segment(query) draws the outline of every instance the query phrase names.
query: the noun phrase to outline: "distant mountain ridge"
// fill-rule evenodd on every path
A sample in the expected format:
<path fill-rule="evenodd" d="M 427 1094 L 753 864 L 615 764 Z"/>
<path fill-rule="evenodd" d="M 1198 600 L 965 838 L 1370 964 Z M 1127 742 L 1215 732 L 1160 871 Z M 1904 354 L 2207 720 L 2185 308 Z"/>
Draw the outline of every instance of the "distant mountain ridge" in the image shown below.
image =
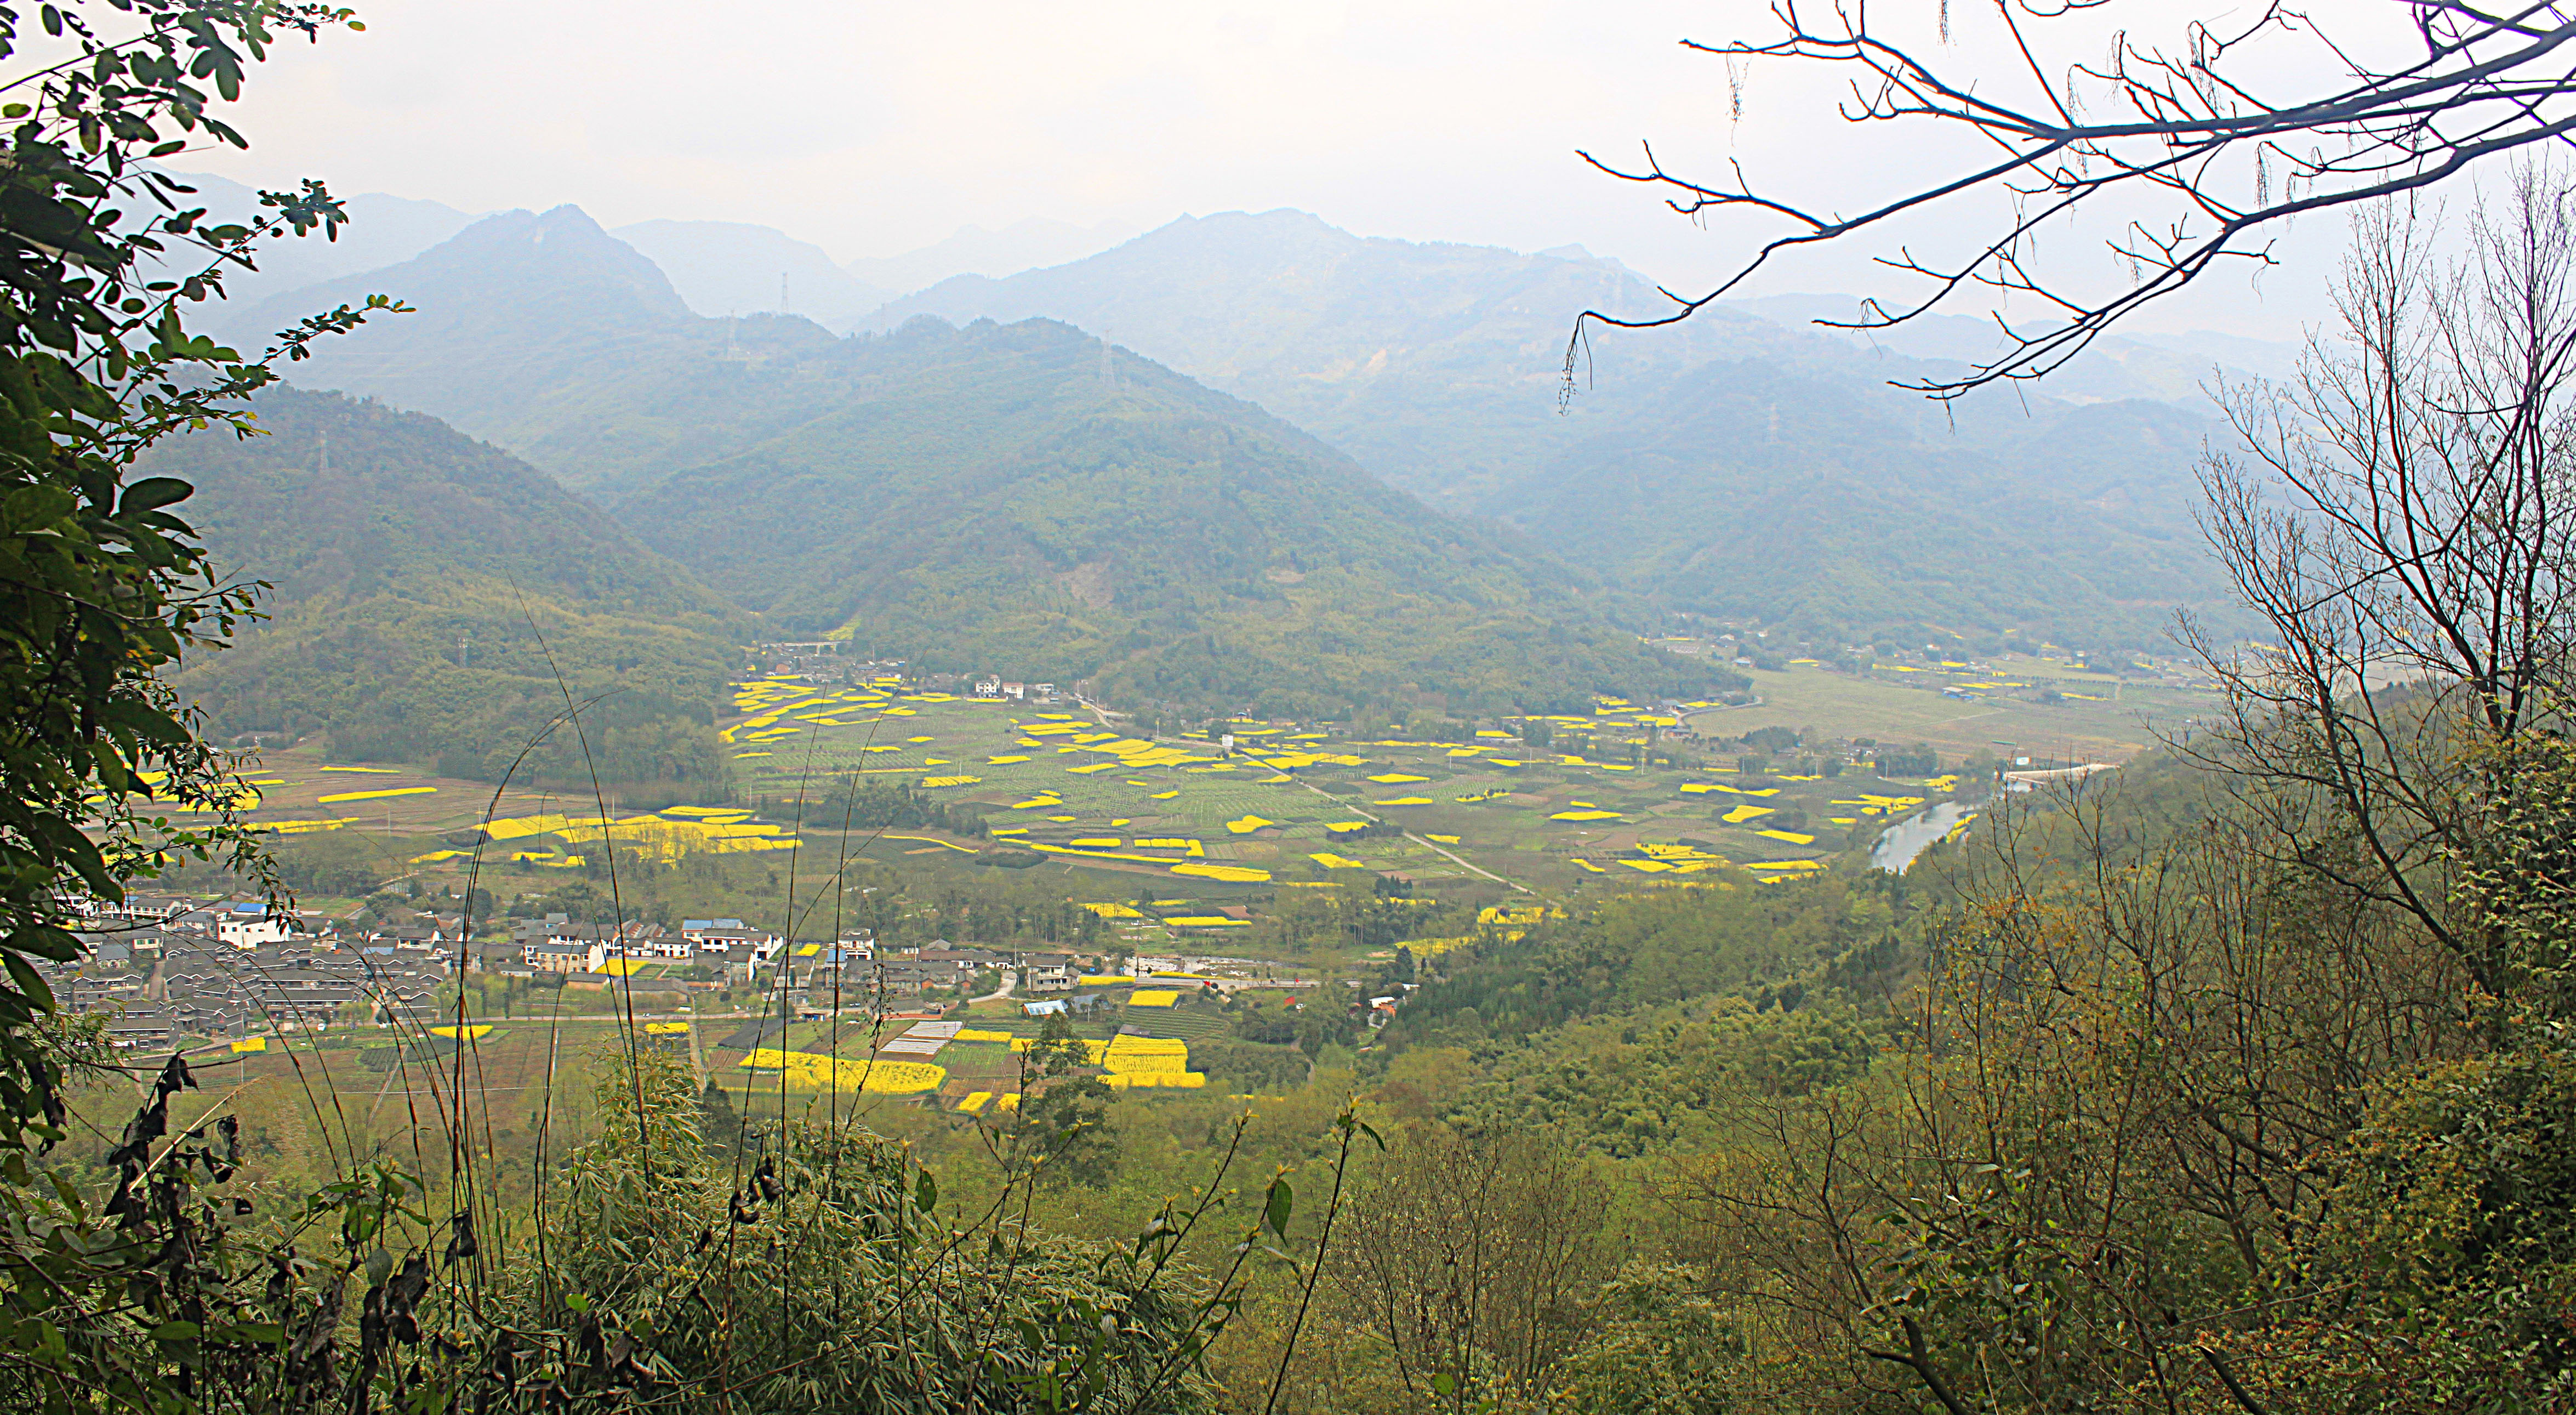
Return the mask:
<path fill-rule="evenodd" d="M 363 192 L 341 198 L 351 219 L 333 238 L 319 231 L 301 238 L 281 238 L 260 249 L 257 272 L 226 271 L 229 312 L 256 305 L 275 294 L 399 264 L 454 236 L 478 218 L 439 202 Z M 173 201 L 205 206 L 210 221 L 248 223 L 262 213 L 256 189 L 212 174 L 170 173 L 195 191 L 193 197 L 173 196 Z M 275 329 L 253 328 L 253 334 L 273 334 Z M 230 329 L 228 314 L 218 318 Z"/>
<path fill-rule="evenodd" d="M 403 264 L 282 294 L 223 318 L 223 332 L 284 327 L 300 314 L 383 292 L 400 296 L 416 313 L 378 318 L 354 334 L 319 345 L 314 358 L 294 368 L 298 384 L 359 392 L 439 417 L 483 436 L 539 404 L 570 370 L 615 368 L 662 342 L 663 331 L 691 318 L 690 310 L 657 266 L 630 246 L 611 237 L 577 207 L 561 206 L 540 214 L 519 210 L 488 216 Z"/>
<path fill-rule="evenodd" d="M 2107 334 L 2093 341 L 2084 354 L 2050 375 L 2038 388 L 2050 399 L 2082 403 L 2147 397 L 2177 404 L 2205 416 L 2217 411 L 2208 391 L 2218 378 L 2279 377 L 2295 368 L 2299 346 L 2230 336 L 2202 333 L 2166 336 Z M 2033 338 L 2056 326 L 2047 321 L 2015 321 L 2010 332 L 1992 319 L 1945 314 L 1921 314 L 1882 328 L 1847 328 L 1862 317 L 1860 300 L 1848 295 L 1790 294 L 1728 301 L 1722 306 L 1862 349 L 1885 350 L 1910 358 L 1965 365 L 1991 359 L 2008 350 L 2012 334 Z"/>
<path fill-rule="evenodd" d="M 1455 505 L 1475 506 L 1481 496 L 1528 473 L 1548 448 L 1571 437 L 1557 398 L 1563 342 L 1574 311 L 1595 304 L 1642 311 L 1652 293 L 1614 263 L 1531 256 L 1488 248 L 1355 238 L 1302 211 L 1182 218 L 1099 256 L 999 280 L 963 275 L 884 307 L 863 326 L 884 331 L 925 313 L 957 324 L 1052 317 L 1091 330 L 1224 391 L 1250 399 L 1326 438 L 1399 487 Z M 1618 415 L 1674 342 L 1697 349 L 1730 332 L 1690 324 L 1664 344 L 1604 341 L 1592 374 L 1599 393 L 1574 402 L 1572 423 L 1586 425 Z M 1768 336 L 1768 323 L 1739 321 Z"/>
<path fill-rule="evenodd" d="M 1803 322 L 1852 303 L 1821 296 L 1712 307 L 1677 327 L 1601 332 L 1582 349 L 1571 398 L 1560 396 L 1567 332 L 1583 307 L 1636 316 L 1670 306 L 1626 267 L 1575 249 L 1544 255 L 1352 237 L 1302 212 L 1181 220 L 1093 259 L 998 280 L 956 278 L 876 312 L 875 328 L 930 314 L 952 321 L 1056 317 L 1093 330 L 1296 422 L 1432 503 L 1492 515 L 1544 535 L 1550 548 L 1671 610 L 1798 623 L 1819 638 L 1925 626 L 2028 629 L 2076 641 L 2155 642 L 2176 605 L 2214 606 L 2224 598 L 2190 521 L 2202 443 L 2222 440 L 2189 355 L 2117 340 L 2036 388 L 1991 389 L 1947 407 L 1889 388 L 1890 381 L 1958 370 L 1992 329 L 1960 319 L 1907 330 L 1907 347 L 1865 350 Z M 1901 533 L 1870 546 L 1834 531 L 1836 507 L 1863 519 L 1880 510 L 1979 548 L 1964 560 Z M 1783 410 L 1806 440 L 1779 436 Z M 1970 586 L 1981 563 L 1998 579 Z"/>
<path fill-rule="evenodd" d="M 1956 367 L 1850 345 L 1722 306 L 1675 328 L 1604 335 L 1586 349 L 1575 397 L 1559 400 L 1570 312 L 1591 305 L 1642 312 L 1661 299 L 1615 260 L 1355 238 L 1301 212 L 1183 219 L 1098 256 L 1001 280 L 964 276 L 876 311 L 877 339 L 845 340 L 803 317 L 697 318 L 651 261 L 570 207 L 489 218 L 403 266 L 278 298 L 271 312 L 386 288 L 422 308 L 335 342 L 295 376 L 438 413 L 613 506 L 653 505 L 660 525 L 697 524 L 661 490 L 792 448 L 913 382 L 881 349 L 926 313 L 950 327 L 1049 317 L 1088 330 L 1093 357 L 1123 368 L 1127 349 L 1287 420 L 1403 491 L 1543 533 L 1548 552 L 1621 592 L 1582 612 L 1645 629 L 1657 609 L 1796 622 L 1817 638 L 2020 627 L 2079 644 L 2154 641 L 2169 605 L 2216 603 L 2220 590 L 2189 538 L 2195 450 L 2218 427 L 2164 402 L 2019 400 L 2007 389 L 1943 409 L 1886 388 L 1891 375 Z M 1931 542 L 1890 538 L 1831 595 L 1776 572 L 1795 563 L 1826 573 L 1832 507 L 1940 530 Z M 805 512 L 857 490 L 836 473 L 813 484 L 736 479 Z M 1795 388 L 1792 413 L 1833 412 L 1805 441 L 1779 438 L 1775 403 L 1735 395 L 1757 387 Z M 1962 589 L 1975 572 L 1936 544 L 1976 544 L 2001 578 L 1989 594 Z M 751 599 L 813 619 L 833 591 Z M 913 452 L 935 468 L 956 449 L 925 435 Z M 672 554 L 721 578 L 696 544 L 670 543 Z M 946 513 L 919 502 L 906 512 L 944 535 Z M 1007 409 L 978 407 L 962 416 L 1008 421 Z"/>
<path fill-rule="evenodd" d="M 1001 664 L 1058 681 L 1098 680 L 1114 701 L 1218 712 L 1327 717 L 1434 696 L 1458 711 L 1574 711 L 1603 689 L 1649 696 L 1710 693 L 1733 677 L 1650 649 L 1612 626 L 1624 609 L 1596 578 L 1569 571 L 1517 537 L 1460 524 L 1387 487 L 1330 448 L 1258 410 L 1052 321 L 956 328 L 919 320 L 888 336 L 841 342 L 804 360 L 791 376 L 848 390 L 821 415 L 728 457 L 674 474 L 616 508 L 623 523 L 792 635 L 847 634 L 858 648 L 959 672 Z"/>
<path fill-rule="evenodd" d="M 769 227 L 733 222 L 653 220 L 620 227 L 611 234 L 651 259 L 695 313 L 708 317 L 795 312 L 827 324 L 861 315 L 894 297 L 899 291 L 863 282 L 833 261 L 826 251 Z"/>
<path fill-rule="evenodd" d="M 853 279 L 903 295 L 958 276 L 997 276 L 1079 260 L 1121 244 L 1140 233 L 1133 226 L 1112 220 L 1087 227 L 1041 218 L 1029 218 L 992 230 L 969 224 L 940 241 L 892 256 L 853 259 L 843 267 Z"/>
<path fill-rule="evenodd" d="M 1942 409 L 1886 387 L 1892 381 L 1955 369 L 1993 344 L 1993 326 L 1946 315 L 1881 335 L 1882 347 L 1810 324 L 1818 314 L 1849 315 L 1858 302 L 1829 295 L 1715 304 L 1681 325 L 1636 331 L 1600 330 L 1577 351 L 1574 386 L 1565 388 L 1567 343 L 1575 312 L 1592 307 L 1629 318 L 1668 312 L 1672 305 L 1626 266 L 1571 248 L 1532 256 L 1496 248 L 1355 237 L 1301 211 L 1182 218 L 1098 257 L 998 280 L 961 276 L 882 307 L 862 327 L 887 329 L 925 313 L 948 320 L 1054 318 L 1091 330 L 1312 429 L 1396 484 L 1446 505 L 1494 512 L 1526 500 L 1516 486 L 1661 399 L 1670 381 L 1711 362 L 1755 359 L 1843 384 L 1882 420 L 1979 444 L 2015 441 L 2085 403 L 2154 397 L 2211 412 L 2198 390 L 2206 360 L 2118 339 L 2041 385 L 1985 392 Z"/>
<path fill-rule="evenodd" d="M 331 395 L 277 387 L 256 399 L 262 437 L 238 438 L 223 428 L 185 435 L 146 456 L 144 470 L 192 482 L 197 493 L 181 505 L 224 574 L 273 584 L 262 605 L 271 618 L 246 630 L 229 650 L 190 662 L 176 681 L 206 709 L 213 734 L 324 731 L 342 758 L 436 759 L 447 774 L 496 779 L 567 701 L 589 701 L 590 748 L 611 781 L 721 776 L 725 761 L 697 740 L 737 662 L 744 617 L 679 566 L 640 546 L 614 522 L 509 455 L 466 438 L 430 417 Z M 529 775 L 569 775 L 579 744 L 568 733 L 536 751 Z"/>

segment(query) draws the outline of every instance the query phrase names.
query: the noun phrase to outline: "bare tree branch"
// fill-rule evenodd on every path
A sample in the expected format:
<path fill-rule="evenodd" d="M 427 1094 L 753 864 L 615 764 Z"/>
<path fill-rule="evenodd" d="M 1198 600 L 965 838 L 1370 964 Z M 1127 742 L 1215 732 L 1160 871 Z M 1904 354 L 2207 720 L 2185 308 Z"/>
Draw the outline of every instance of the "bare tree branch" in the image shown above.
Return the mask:
<path fill-rule="evenodd" d="M 1665 169 L 1649 146 L 1634 168 L 1580 153 L 1598 171 L 1663 191 L 1668 207 L 1687 218 L 1736 209 L 1788 221 L 1791 231 L 1767 240 L 1729 276 L 1695 297 L 1659 287 L 1674 307 L 1664 314 L 1629 318 L 1590 308 L 1579 316 L 1565 355 L 1567 392 L 1591 325 L 1639 329 L 1679 323 L 1737 288 L 1779 252 L 1849 238 L 1953 198 L 2001 194 L 2012 204 L 2001 229 L 1955 263 L 1926 262 L 1902 247 L 1879 263 L 1930 283 L 1927 293 L 1891 304 L 1867 300 L 1855 319 L 1821 324 L 1864 330 L 1897 326 L 1974 287 L 2034 298 L 2049 312 L 2045 324 L 2001 322 L 2003 349 L 1962 376 L 1900 383 L 1943 401 L 1996 381 L 2039 378 L 2068 362 L 2124 317 L 2187 286 L 2226 259 L 2275 264 L 2264 232 L 2302 214 L 2425 189 L 2496 155 L 2567 137 L 2576 118 L 2576 10 L 2557 0 L 2490 12 L 2459 0 L 2386 0 L 2405 7 L 2421 49 L 2399 66 L 2374 65 L 2277 0 L 2228 33 L 2193 20 L 2176 52 L 2115 34 L 2107 59 L 2057 64 L 2037 40 L 2050 23 L 2109 8 L 2121 0 L 1994 0 L 2033 102 L 2016 102 L 1920 58 L 1873 27 L 1863 0 L 1773 0 L 1774 39 L 1683 46 L 1727 61 L 1843 65 L 1856 71 L 1840 116 L 1855 124 L 1913 121 L 1969 131 L 1992 145 L 1992 159 L 1873 201 L 1854 217 L 1827 216 L 1755 190 L 1738 165 L 1727 183 L 1702 182 Z M 2130 288 L 2107 296 L 2088 290 L 2069 267 L 2041 264 L 2037 236 L 2045 225 L 2108 200 L 2163 202 L 2170 216 L 2131 219 L 2107 246 L 2131 270 Z M 2303 38 L 2326 51 L 2348 76 L 2333 92 L 2281 102 L 2260 97 L 2242 50 L 2259 38 Z M 2224 194 L 2251 175 L 2250 200 Z M 2123 121 L 2086 121 L 2087 110 L 2122 114 Z"/>

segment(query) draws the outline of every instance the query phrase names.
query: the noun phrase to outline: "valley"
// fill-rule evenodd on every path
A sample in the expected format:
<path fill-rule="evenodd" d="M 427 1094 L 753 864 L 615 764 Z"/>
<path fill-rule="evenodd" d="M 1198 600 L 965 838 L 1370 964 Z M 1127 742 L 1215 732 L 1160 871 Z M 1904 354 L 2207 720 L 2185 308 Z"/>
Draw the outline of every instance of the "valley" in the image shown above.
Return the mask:
<path fill-rule="evenodd" d="M 2576 224 L 2563 6 L 2196 14 L 2150 5 L 1647 7 L 525 7 L 0 1 L 0 932 L 0 1410 L 60 1415 L 2070 1415 L 2540 1415 L 2576 1404 L 2576 518 Z"/>
<path fill-rule="evenodd" d="M 608 233 L 572 207 L 471 220 L 397 265 L 265 297 L 240 328 L 386 286 L 422 309 L 334 344 L 254 404 L 261 437 L 193 433 L 152 453 L 226 574 L 266 581 L 267 616 L 174 678 L 239 758 L 226 793 L 167 804 L 264 839 L 300 908 L 267 971 L 398 965 L 352 1027 L 280 1028 L 280 992 L 226 967 L 161 962 L 67 984 L 122 1001 L 119 1026 L 238 1069 L 268 1134 L 303 1133 L 288 1086 L 309 1058 L 380 1146 L 407 1134 L 386 1103 L 544 1091 L 546 1116 L 493 1141 L 526 1186 L 548 1135 L 597 1138 L 592 1110 L 553 1101 L 620 1074 L 609 1046 L 648 1045 L 711 1084 L 702 1103 L 749 1123 L 844 1114 L 943 1155 L 1064 1075 L 1090 1079 L 1125 1135 L 1181 1124 L 1227 1096 L 1306 1106 L 1355 1081 L 1458 1107 L 1457 1051 L 1406 997 L 1437 977 L 1462 987 L 1524 946 L 1659 899 L 1707 914 L 1689 930 L 1816 930 L 1833 969 L 1898 877 L 1871 867 L 1883 832 L 1937 815 L 1923 869 L 1935 875 L 2049 771 L 2135 761 L 2217 703 L 2209 680 L 2141 647 L 2175 607 L 2210 610 L 2207 574 L 2172 503 L 2204 411 L 2156 401 L 2047 405 L 2021 427 L 1980 405 L 1938 430 L 1830 341 L 1742 313 L 1609 363 L 1559 418 L 1528 355 L 1558 309 L 1634 283 L 1614 262 L 1356 240 L 1294 212 L 1185 222 L 1023 277 L 958 276 L 844 324 L 694 313 L 724 295 L 715 253 L 764 250 L 849 309 L 872 290 L 751 228 L 663 222 Z M 1812 975 L 1815 962 L 1733 960 L 1728 947 L 1595 974 L 1590 1002 L 1520 1000 L 1533 1031 L 1624 997 L 1661 1006 L 1715 981 Z M 257 885 L 209 861 L 165 875 L 170 920 Z M 1123 1139 L 1101 1172 L 1188 1162 Z M 279 1140 L 272 1171 L 325 1164 L 308 1143 Z M 1274 274 L 1292 257 L 1320 284 L 1301 293 Z"/>

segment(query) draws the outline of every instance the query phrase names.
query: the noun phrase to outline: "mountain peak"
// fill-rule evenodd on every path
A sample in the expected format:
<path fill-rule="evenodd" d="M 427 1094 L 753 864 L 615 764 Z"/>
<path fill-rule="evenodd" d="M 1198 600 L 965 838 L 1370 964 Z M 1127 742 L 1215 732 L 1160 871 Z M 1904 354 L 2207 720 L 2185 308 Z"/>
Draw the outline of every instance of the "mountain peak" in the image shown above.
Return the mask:
<path fill-rule="evenodd" d="M 385 292 L 411 306 L 412 314 L 376 317 L 351 334 L 318 343 L 312 359 L 295 367 L 295 383 L 373 396 L 478 429 L 525 403 L 530 363 L 588 351 L 604 354 L 631 346 L 636 331 L 690 321 L 690 311 L 661 270 L 639 251 L 612 236 L 577 206 L 567 204 L 539 213 L 518 209 L 489 215 L 402 264 L 297 289 L 262 301 L 225 322 L 224 331 L 248 341 L 316 312 Z M 478 352 L 462 366 L 454 361 L 461 348 Z"/>

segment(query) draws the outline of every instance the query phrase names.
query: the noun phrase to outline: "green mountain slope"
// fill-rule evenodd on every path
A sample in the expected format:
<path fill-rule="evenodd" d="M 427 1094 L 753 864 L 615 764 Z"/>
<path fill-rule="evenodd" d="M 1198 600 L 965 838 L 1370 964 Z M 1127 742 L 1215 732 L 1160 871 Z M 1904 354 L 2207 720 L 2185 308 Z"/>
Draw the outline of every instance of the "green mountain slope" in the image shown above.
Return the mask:
<path fill-rule="evenodd" d="M 218 332 L 247 344 L 303 316 L 375 293 L 395 294 L 415 309 L 413 314 L 377 320 L 348 337 L 326 341 L 292 371 L 298 385 L 357 393 L 432 414 L 478 436 L 490 436 L 541 409 L 564 385 L 586 378 L 613 379 L 668 351 L 673 330 L 698 323 L 662 272 L 633 248 L 611 237 L 578 208 L 565 205 L 539 215 L 522 210 L 490 215 L 404 263 L 293 290 L 224 314 Z"/>
<path fill-rule="evenodd" d="M 2072 644 L 2147 645 L 2169 626 L 2175 607 L 2223 602 L 2225 589 L 2188 516 L 2197 490 L 2186 474 L 2202 424 L 2175 408 L 2135 402 L 2072 409 L 2038 433 L 1999 448 L 1967 448 L 1890 421 L 1834 383 L 1756 362 L 1716 364 L 1679 380 L 1647 415 L 1564 456 L 1494 509 L 1520 524 L 1544 525 L 1569 557 L 1617 582 L 1653 586 L 1659 603 L 1696 614 L 1789 623 L 1812 637 L 1918 641 L 1917 626 L 1991 633 L 2014 627 Z"/>
<path fill-rule="evenodd" d="M 616 508 L 628 527 L 788 633 L 846 632 L 862 647 L 935 667 L 1067 681 L 1094 679 L 1114 701 L 1288 714 L 1337 714 L 1362 704 L 1442 696 L 1454 709 L 1539 710 L 1582 703 L 1593 690 L 1698 695 L 1719 683 L 1703 665 L 1648 649 L 1610 624 L 1621 605 L 1598 584 L 1506 533 L 1478 529 L 1427 509 L 1318 442 L 1249 406 L 1057 323 L 953 327 L 920 320 L 887 337 L 845 341 L 809 360 L 799 375 L 840 392 L 816 418 L 727 458 L 674 475 Z"/>
<path fill-rule="evenodd" d="M 2196 453 L 2217 428 L 2200 411 L 2139 396 L 2189 390 L 2171 374 L 2191 359 L 2117 342 L 2036 389 L 1993 390 L 1941 409 L 1887 384 L 1952 366 L 1718 306 L 1676 329 L 1603 333 L 1586 352 L 1581 390 L 1561 416 L 1555 386 L 1570 318 L 1586 305 L 1631 313 L 1656 306 L 1655 294 L 1624 267 L 1572 250 L 1539 254 L 1353 237 L 1300 212 L 1184 219 L 1089 260 L 1001 279 L 957 278 L 885 307 L 874 326 L 926 312 L 953 319 L 1055 317 L 1098 331 L 1290 419 L 1438 505 L 1466 508 L 1542 533 L 1548 548 L 1667 609 L 1798 623 L 1818 638 L 1859 637 L 1927 621 L 1990 632 L 2016 628 L 2078 643 L 2143 641 L 2158 634 L 2177 603 L 2206 608 L 2224 598 L 2190 524 Z M 2091 402 L 2046 397 L 2061 385 Z"/>
<path fill-rule="evenodd" d="M 252 627 L 233 648 L 191 663 L 178 680 L 207 710 L 214 734 L 326 732 L 337 756 L 436 762 L 444 773 L 493 779 L 562 706 L 564 690 L 598 704 L 584 713 L 595 756 L 612 779 L 643 782 L 723 770 L 707 730 L 723 680 L 738 663 L 739 612 L 533 469 L 426 416 L 283 387 L 258 398 L 263 437 L 240 439 L 220 430 L 188 435 L 150 454 L 147 473 L 181 477 L 198 487 L 185 509 L 227 575 L 270 582 L 266 623 Z M 533 760 L 538 774 L 571 776 L 578 746 L 565 733 Z"/>
<path fill-rule="evenodd" d="M 2151 401 L 2073 403 L 2004 390 L 1943 410 L 1885 385 L 1933 366 L 1721 308 L 1674 330 L 1606 336 L 1594 345 L 1586 390 L 1560 415 L 1555 373 L 1570 312 L 1589 304 L 1644 309 L 1654 295 L 1615 261 L 1355 238 L 1298 212 L 1183 220 L 1091 258 L 998 280 L 961 276 L 878 312 L 1062 318 L 1279 415 L 1436 505 L 1509 520 L 1646 611 L 1657 608 L 1798 621 L 1820 638 L 1858 639 L 1917 622 L 2107 646 L 2153 638 L 2172 604 L 2221 604 L 2189 523 L 2195 452 L 2214 427 L 2183 408 Z M 649 262 L 571 208 L 490 218 L 407 264 L 270 302 L 260 323 L 375 289 L 400 294 L 422 310 L 339 339 L 296 378 L 434 411 L 606 504 L 667 505 L 655 488 L 772 452 L 805 466 L 809 447 L 931 389 L 898 361 L 794 316 L 704 320 L 689 314 Z M 806 594 L 726 581 L 727 591 L 827 624 L 895 603 L 843 592 L 904 555 L 839 572 L 798 554 Z M 978 461 L 991 438 L 975 426 L 869 447 L 881 493 Z M 978 502 L 904 499 L 918 534 L 972 542 Z M 914 627 L 995 633 L 989 606 L 902 598 Z M 1031 629 L 992 648 L 1025 663 L 1054 629 Z M 848 498 L 788 489 L 796 521 Z M 720 573 L 694 543 L 660 542 L 677 559 Z M 992 423 L 992 411 L 960 392 L 956 416 Z M 1085 646 L 1047 659 L 1060 665 L 1110 662 Z M 801 523 L 769 526 L 790 547 L 810 538 Z M 1370 682 L 1421 676 L 1371 668 Z"/>

